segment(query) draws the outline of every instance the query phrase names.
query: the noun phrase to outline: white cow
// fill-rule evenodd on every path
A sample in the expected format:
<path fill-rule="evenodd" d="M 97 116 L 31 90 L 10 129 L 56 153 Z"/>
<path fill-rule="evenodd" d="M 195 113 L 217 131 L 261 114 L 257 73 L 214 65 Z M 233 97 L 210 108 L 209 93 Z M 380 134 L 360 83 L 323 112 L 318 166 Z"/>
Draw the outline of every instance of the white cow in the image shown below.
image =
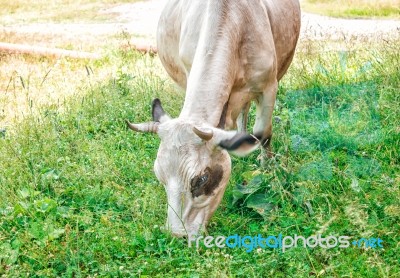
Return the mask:
<path fill-rule="evenodd" d="M 253 150 L 261 143 L 267 149 L 272 133 L 272 114 L 276 97 L 278 82 L 288 69 L 293 57 L 300 30 L 300 9 L 298 0 L 169 0 L 159 20 L 157 39 L 159 56 L 165 68 L 173 80 L 186 91 L 184 106 L 178 118 L 172 119 L 165 113 L 158 98 L 153 101 L 153 122 L 138 124 L 127 123 L 135 131 L 157 133 L 161 139 L 160 145 L 154 167 L 155 173 L 160 182 L 164 184 L 168 199 L 168 211 L 167 226 L 175 236 L 191 236 L 206 228 L 207 223 L 220 203 L 230 176 L 231 168 L 231 161 L 227 151 L 243 155 Z M 252 100 L 256 101 L 256 119 L 252 135 L 245 133 L 248 109 Z"/>

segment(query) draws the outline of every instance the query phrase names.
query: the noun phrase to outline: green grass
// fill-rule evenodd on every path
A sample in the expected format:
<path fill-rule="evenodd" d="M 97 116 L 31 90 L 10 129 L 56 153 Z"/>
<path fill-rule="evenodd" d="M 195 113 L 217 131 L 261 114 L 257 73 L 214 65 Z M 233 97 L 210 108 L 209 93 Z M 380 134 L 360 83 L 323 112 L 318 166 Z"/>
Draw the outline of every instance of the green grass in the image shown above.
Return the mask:
<path fill-rule="evenodd" d="M 185 240 L 171 237 L 162 227 L 166 219 L 166 194 L 151 170 L 160 140 L 155 135 L 128 132 L 124 123 L 125 117 L 137 122 L 150 120 L 150 101 L 156 97 L 161 98 L 167 111 L 177 117 L 183 102 L 183 93 L 177 91 L 157 59 L 132 52 L 110 51 L 103 60 L 96 62 L 76 61 L 65 59 L 58 62 L 41 58 L 2 56 L 3 64 L 17 63 L 17 75 L 10 69 L 1 80 L 0 107 L 9 107 L 2 114 L 0 128 L 7 127 L 0 134 L 0 274 L 6 277 L 76 277 L 113 276 L 187 277 L 220 276 L 247 277 L 396 277 L 400 275 L 399 258 L 400 222 L 399 125 L 400 49 L 398 40 L 374 45 L 348 45 L 344 51 L 320 52 L 322 44 L 302 41 L 291 68 L 281 84 L 275 114 L 280 120 L 274 123 L 273 149 L 277 155 L 263 169 L 257 159 L 259 151 L 246 158 L 233 158 L 233 172 L 224 198 L 209 226 L 209 235 L 279 235 L 312 235 L 320 232 L 324 235 L 345 235 L 355 237 L 381 237 L 384 241 L 384 249 L 349 248 L 345 249 L 291 249 L 284 253 L 272 249 L 258 250 L 248 253 L 243 249 L 189 249 Z M 262 194 L 266 209 L 262 211 L 248 201 L 257 194 Z M 240 192 L 243 183 L 252 183 L 255 188 L 252 194 Z M 54 74 L 43 78 L 50 68 Z"/>
<path fill-rule="evenodd" d="M 302 3 L 302 7 L 305 11 L 315 13 L 336 17 L 357 18 L 369 18 L 373 17 L 380 18 L 389 18 L 400 19 L 400 0 L 378 0 L 380 1 L 372 0 L 304 0 Z"/>

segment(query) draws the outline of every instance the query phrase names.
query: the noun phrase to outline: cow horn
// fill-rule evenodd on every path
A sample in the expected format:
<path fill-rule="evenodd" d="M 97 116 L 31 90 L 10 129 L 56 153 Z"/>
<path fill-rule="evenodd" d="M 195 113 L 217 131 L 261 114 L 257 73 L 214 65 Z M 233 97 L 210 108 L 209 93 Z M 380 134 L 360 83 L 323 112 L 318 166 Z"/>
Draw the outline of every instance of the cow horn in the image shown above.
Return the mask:
<path fill-rule="evenodd" d="M 193 129 L 194 133 L 202 139 L 206 141 L 207 141 L 211 140 L 213 136 L 213 132 L 212 130 L 207 128 L 203 129 L 198 129 L 197 127 L 193 127 Z"/>
<path fill-rule="evenodd" d="M 158 131 L 158 127 L 159 123 L 157 122 L 150 122 L 146 123 L 134 124 L 130 123 L 128 120 L 125 120 L 127 124 L 130 129 L 139 132 L 146 132 L 157 133 Z"/>

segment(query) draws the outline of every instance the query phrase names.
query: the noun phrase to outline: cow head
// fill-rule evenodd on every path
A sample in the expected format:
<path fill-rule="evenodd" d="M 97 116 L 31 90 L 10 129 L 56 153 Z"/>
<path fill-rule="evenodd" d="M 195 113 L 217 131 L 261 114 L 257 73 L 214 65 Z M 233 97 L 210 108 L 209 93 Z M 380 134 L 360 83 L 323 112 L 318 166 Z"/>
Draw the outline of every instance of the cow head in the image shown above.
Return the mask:
<path fill-rule="evenodd" d="M 140 132 L 150 132 L 158 134 L 161 140 L 154 166 L 154 170 L 158 179 L 165 187 L 168 200 L 168 211 L 167 226 L 174 236 L 187 236 L 196 235 L 199 231 L 205 228 L 208 221 L 218 206 L 221 200 L 228 182 L 231 170 L 231 160 L 227 151 L 241 155 L 245 155 L 258 147 L 258 139 L 250 134 L 222 130 L 205 124 L 188 121 L 180 118 L 172 119 L 164 112 L 160 100 L 154 99 L 152 106 L 153 121 L 148 123 L 134 124 L 127 121 L 129 129 Z"/>

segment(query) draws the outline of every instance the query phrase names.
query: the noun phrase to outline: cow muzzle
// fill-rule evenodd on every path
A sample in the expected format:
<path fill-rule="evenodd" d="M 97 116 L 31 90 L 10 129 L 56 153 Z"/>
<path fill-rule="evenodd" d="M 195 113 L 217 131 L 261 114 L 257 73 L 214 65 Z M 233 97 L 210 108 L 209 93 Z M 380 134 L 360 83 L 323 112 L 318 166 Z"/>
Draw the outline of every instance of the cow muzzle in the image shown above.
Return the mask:
<path fill-rule="evenodd" d="M 181 216 L 174 211 L 171 207 L 168 211 L 167 227 L 171 232 L 173 236 L 179 237 L 192 236 L 197 235 L 205 229 L 206 225 L 206 207 L 200 208 L 195 208 L 192 206 L 188 206 L 183 209 L 183 213 Z"/>

